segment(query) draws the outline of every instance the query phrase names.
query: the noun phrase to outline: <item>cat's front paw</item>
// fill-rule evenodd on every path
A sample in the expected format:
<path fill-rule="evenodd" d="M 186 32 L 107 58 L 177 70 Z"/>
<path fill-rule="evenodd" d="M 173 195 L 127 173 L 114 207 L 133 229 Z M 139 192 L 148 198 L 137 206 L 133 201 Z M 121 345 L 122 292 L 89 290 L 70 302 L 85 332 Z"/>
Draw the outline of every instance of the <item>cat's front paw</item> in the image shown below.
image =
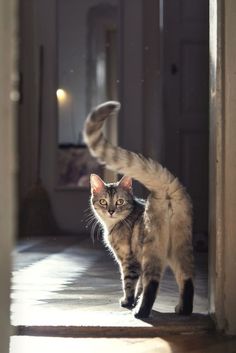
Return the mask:
<path fill-rule="evenodd" d="M 132 296 L 133 297 L 121 298 L 120 303 L 121 307 L 128 308 L 132 308 L 134 304 L 134 297 Z"/>
<path fill-rule="evenodd" d="M 133 307 L 135 307 L 139 304 L 140 298 L 141 297 L 135 297 L 134 300 Z"/>

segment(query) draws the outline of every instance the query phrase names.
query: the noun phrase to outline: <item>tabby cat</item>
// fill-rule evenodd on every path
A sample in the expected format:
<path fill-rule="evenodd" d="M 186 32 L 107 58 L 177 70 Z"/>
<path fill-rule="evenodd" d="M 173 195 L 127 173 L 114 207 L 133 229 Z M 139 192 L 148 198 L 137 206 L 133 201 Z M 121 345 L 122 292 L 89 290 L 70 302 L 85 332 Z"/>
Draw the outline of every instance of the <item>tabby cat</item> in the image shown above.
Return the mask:
<path fill-rule="evenodd" d="M 158 163 L 150 159 L 145 159 L 143 156 L 112 145 L 105 139 L 102 130 L 105 119 L 117 115 L 121 105 L 114 101 L 109 101 L 98 106 L 90 113 L 86 120 L 84 130 L 84 139 L 91 153 L 95 157 L 109 169 L 125 175 L 118 183 L 106 183 L 97 175 L 91 174 L 91 207 L 96 217 L 102 225 L 104 232 L 104 240 L 113 253 L 120 267 L 124 296 L 120 302 L 122 307 L 135 308 L 135 318 L 145 318 L 149 316 L 156 297 L 160 280 L 166 266 L 170 266 L 174 273 L 179 287 L 180 298 L 175 310 L 177 314 L 188 315 L 192 314 L 194 290 L 193 282 L 194 266 L 192 243 L 192 207 L 190 199 L 185 189 L 178 180 L 165 168 Z M 144 185 L 150 192 L 146 201 L 139 200 L 132 194 L 132 177 Z"/>

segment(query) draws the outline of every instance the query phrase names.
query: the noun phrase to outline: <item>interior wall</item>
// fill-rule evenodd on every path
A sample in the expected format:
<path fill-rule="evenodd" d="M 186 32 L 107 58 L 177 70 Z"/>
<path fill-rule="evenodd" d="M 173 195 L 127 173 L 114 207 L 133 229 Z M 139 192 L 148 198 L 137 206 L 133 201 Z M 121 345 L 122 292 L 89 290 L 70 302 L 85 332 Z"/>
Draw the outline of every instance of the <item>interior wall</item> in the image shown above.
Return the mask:
<path fill-rule="evenodd" d="M 163 85 L 162 76 L 163 64 L 162 55 L 163 57 L 162 18 L 163 14 L 161 5 L 159 0 L 151 0 L 147 1 L 143 0 L 142 8 L 143 18 L 143 39 L 142 43 L 143 69 L 143 82 L 142 86 L 143 90 L 143 114 L 142 118 L 144 123 L 143 126 L 143 153 L 147 156 L 157 160 L 162 163 L 164 159 L 165 144 L 164 137 L 163 110 Z"/>
<path fill-rule="evenodd" d="M 120 89 L 119 93 L 122 104 L 122 108 L 119 124 L 119 143 L 125 148 L 141 152 L 143 149 L 143 126 L 142 113 L 143 105 L 142 94 L 143 78 L 142 67 L 143 63 L 142 52 L 143 47 L 142 45 L 143 33 L 142 0 L 132 0 L 128 1 L 122 0 L 120 2 L 120 67 Z"/>
<path fill-rule="evenodd" d="M 10 284 L 11 262 L 11 252 L 15 233 L 16 193 L 16 187 L 15 182 L 17 169 L 16 168 L 15 131 L 16 126 L 15 111 L 15 104 L 19 97 L 17 89 L 18 77 L 16 72 L 17 54 L 17 0 L 12 0 L 6 1 L 0 0 L 0 167 L 0 261 L 0 348 L 0 352 L 9 352 L 10 320 Z"/>
<path fill-rule="evenodd" d="M 160 11 L 160 2 L 153 0 L 146 1 L 144 0 L 120 0 L 120 89 L 119 93 L 122 104 L 120 117 L 118 122 L 119 126 L 119 144 L 128 149 L 158 160 L 162 163 L 164 150 L 163 137 L 162 91 L 161 87 L 162 83 L 161 79 L 161 44 Z M 143 189 L 140 185 L 135 185 L 135 192 L 140 196 L 144 197 L 145 193 Z"/>

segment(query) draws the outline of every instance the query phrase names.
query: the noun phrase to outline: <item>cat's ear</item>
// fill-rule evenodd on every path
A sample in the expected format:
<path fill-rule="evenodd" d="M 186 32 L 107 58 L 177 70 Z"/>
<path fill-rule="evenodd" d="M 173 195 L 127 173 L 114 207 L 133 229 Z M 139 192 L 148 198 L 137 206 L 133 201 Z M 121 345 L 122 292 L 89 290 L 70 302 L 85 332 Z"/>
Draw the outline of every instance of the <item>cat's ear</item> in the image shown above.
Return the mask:
<path fill-rule="evenodd" d="M 97 175 L 95 174 L 91 174 L 90 178 L 91 192 L 93 194 L 100 193 L 104 188 L 104 183 L 102 179 Z"/>
<path fill-rule="evenodd" d="M 119 182 L 119 186 L 120 186 L 125 189 L 129 191 L 130 192 L 132 192 L 132 178 L 131 178 L 127 176 L 123 176 L 121 180 Z"/>

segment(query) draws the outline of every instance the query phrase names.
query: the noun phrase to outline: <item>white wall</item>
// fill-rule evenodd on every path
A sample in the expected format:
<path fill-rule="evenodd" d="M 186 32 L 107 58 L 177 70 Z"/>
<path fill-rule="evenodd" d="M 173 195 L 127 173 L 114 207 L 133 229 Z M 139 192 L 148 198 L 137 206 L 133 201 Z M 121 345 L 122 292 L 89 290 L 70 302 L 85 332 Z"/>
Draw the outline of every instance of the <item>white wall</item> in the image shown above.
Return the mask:
<path fill-rule="evenodd" d="M 10 318 L 9 320 L 10 290 L 10 279 L 11 261 L 10 257 L 13 241 L 15 226 L 15 208 L 16 192 L 15 188 L 16 166 L 15 134 L 16 122 L 14 112 L 13 102 L 17 99 L 15 88 L 17 82 L 17 78 L 15 70 L 17 49 L 16 46 L 17 22 L 16 15 L 16 8 L 17 2 L 13 0 L 6 1 L 0 0 L 0 167 L 0 260 L 0 353 L 9 353 Z"/>

